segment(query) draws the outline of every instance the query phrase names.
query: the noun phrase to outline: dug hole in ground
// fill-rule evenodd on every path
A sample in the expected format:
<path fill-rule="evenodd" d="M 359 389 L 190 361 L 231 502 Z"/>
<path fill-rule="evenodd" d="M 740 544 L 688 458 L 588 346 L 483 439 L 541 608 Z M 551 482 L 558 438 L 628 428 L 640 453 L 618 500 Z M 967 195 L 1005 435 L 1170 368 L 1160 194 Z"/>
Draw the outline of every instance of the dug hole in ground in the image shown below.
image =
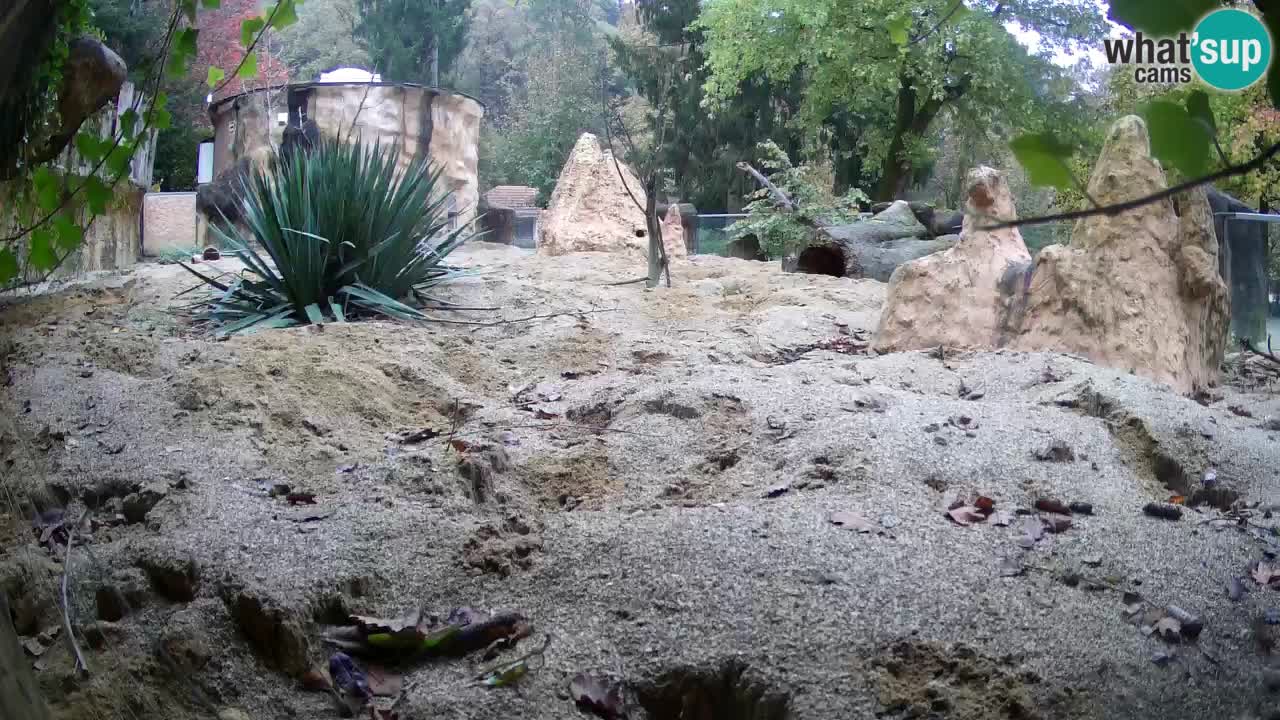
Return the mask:
<path fill-rule="evenodd" d="M 1270 660 L 1280 595 L 1268 588 L 1280 424 L 1269 372 L 1250 358 L 1228 356 L 1226 383 L 1201 403 L 1144 379 L 1064 355 L 1006 351 L 869 353 L 886 286 L 878 281 L 780 273 L 775 265 L 705 256 L 672 261 L 673 289 L 605 286 L 636 275 L 635 258 L 591 252 L 546 258 L 477 242 L 454 257 L 493 272 L 452 285 L 449 301 L 503 309 L 476 319 L 574 311 L 579 313 L 492 326 L 364 322 L 262 332 L 215 343 L 176 312 L 194 280 L 176 265 L 145 265 L 50 293 L 4 302 L 0 447 L 7 510 L 0 581 L 39 684 L 57 718 L 339 718 L 332 696 L 303 686 L 333 653 L 323 634 L 354 615 L 394 618 L 420 607 L 443 622 L 455 608 L 523 614 L 532 632 L 512 648 L 405 664 L 375 678 L 394 687 L 377 705 L 404 718 L 577 718 L 571 680 L 581 672 L 623 683 L 626 716 L 653 720 L 900 717 L 1001 718 L 1270 718 L 1280 678 Z M 69 617 L 90 672 L 77 673 L 59 609 L 66 530 L 89 508 L 67 558 Z M 1195 496 L 1212 467 L 1221 507 L 1181 508 L 1179 521 L 1143 513 L 1144 505 Z M 510 686 L 487 688 L 478 675 L 546 644 L 544 653 Z M 1038 500 L 1077 504 L 1068 526 L 1036 507 Z M 76 518 L 30 514 L 69 503 Z M 207 265 L 235 272 L 234 259 Z"/>

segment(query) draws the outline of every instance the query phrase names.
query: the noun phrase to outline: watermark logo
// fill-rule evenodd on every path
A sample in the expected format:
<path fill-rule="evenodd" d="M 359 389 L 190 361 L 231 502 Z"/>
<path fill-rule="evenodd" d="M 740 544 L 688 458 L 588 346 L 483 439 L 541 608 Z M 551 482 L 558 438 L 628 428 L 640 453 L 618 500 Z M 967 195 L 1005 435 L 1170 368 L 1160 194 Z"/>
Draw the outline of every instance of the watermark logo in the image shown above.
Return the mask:
<path fill-rule="evenodd" d="M 1133 65 L 1135 82 L 1147 84 L 1187 84 L 1197 77 L 1208 86 L 1222 91 L 1240 91 L 1256 83 L 1265 75 L 1273 57 L 1273 42 L 1269 32 L 1261 20 L 1245 11 L 1236 9 L 1219 9 L 1204 16 L 1190 33 L 1181 33 L 1174 37 L 1153 39 L 1140 32 L 1129 38 L 1107 38 L 1104 42 L 1106 58 L 1113 65 Z"/>

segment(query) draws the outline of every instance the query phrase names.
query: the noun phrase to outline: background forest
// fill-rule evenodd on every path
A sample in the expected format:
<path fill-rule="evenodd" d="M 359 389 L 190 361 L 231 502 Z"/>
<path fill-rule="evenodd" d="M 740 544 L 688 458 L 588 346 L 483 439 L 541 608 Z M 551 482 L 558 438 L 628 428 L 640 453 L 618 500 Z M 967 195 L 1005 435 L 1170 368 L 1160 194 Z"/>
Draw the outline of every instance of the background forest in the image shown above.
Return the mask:
<path fill-rule="evenodd" d="M 989 2 L 914 0 L 909 21 L 896 0 L 733 0 L 624 3 L 614 0 L 308 0 L 297 8 L 298 22 L 268 36 L 259 53 L 257 78 L 229 83 L 220 98 L 260 85 L 313 79 L 322 70 L 341 65 L 372 68 L 390 80 L 440 84 L 473 95 L 487 105 L 481 148 L 481 190 L 504 183 L 535 186 L 544 203 L 575 140 L 583 132 L 628 137 L 616 146 L 629 162 L 660 166 L 667 199 L 691 202 L 703 213 L 740 212 L 757 188 L 734 164 L 762 162 L 779 148 L 796 167 L 810 197 L 827 198 L 833 207 L 858 190 L 873 201 L 902 197 L 958 207 L 966 169 L 982 162 L 1008 171 L 1023 216 L 1075 208 L 1085 201 L 1079 192 L 1032 187 L 1008 150 L 1011 137 L 1041 131 L 1072 139 L 1079 149 L 1072 161 L 1076 178 L 1085 179 L 1109 121 L 1156 96 L 1177 96 L 1186 90 L 1136 85 L 1127 71 L 1087 60 L 1113 29 L 1099 4 L 1084 0 Z M 200 11 L 200 49 L 188 79 L 166 79 L 174 121 L 160 136 L 155 177 L 164 191 L 193 188 L 197 144 L 208 134 L 204 77 L 210 65 L 234 65 L 241 20 L 261 11 L 256 0 L 222 0 L 218 9 Z M 171 0 L 89 0 L 97 29 L 141 77 L 161 42 Z M 1234 162 L 1250 157 L 1280 134 L 1278 119 L 1261 84 L 1240 95 L 1212 94 L 1223 160 Z M 1221 188 L 1264 210 L 1274 207 L 1280 165 L 1273 160 L 1263 172 L 1234 179 Z M 1028 233 L 1029 245 L 1063 239 L 1050 226 Z M 656 122 L 668 125 L 660 147 L 652 147 Z"/>

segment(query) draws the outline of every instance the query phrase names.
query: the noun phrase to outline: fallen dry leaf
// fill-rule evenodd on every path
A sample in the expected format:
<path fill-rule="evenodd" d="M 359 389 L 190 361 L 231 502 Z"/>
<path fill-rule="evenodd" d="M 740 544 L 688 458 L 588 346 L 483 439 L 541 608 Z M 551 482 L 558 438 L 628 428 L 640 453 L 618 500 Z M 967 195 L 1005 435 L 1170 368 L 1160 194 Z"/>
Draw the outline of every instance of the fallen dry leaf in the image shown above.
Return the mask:
<path fill-rule="evenodd" d="M 860 534 L 873 532 L 874 528 L 872 524 L 864 517 L 857 513 L 845 511 L 832 512 L 828 519 L 830 523 L 848 529 L 855 531 Z"/>
<path fill-rule="evenodd" d="M 1251 570 L 1250 575 L 1258 584 L 1265 587 L 1268 586 L 1277 575 L 1275 569 L 1265 562 L 1259 561 Z"/>
<path fill-rule="evenodd" d="M 1185 505 L 1186 498 L 1182 495 L 1174 495 L 1169 498 L 1168 503 L 1175 505 Z"/>
<path fill-rule="evenodd" d="M 400 694 L 403 684 L 403 679 L 401 675 L 375 665 L 369 665 L 366 669 L 366 674 L 369 690 L 377 697 L 394 697 Z"/>
<path fill-rule="evenodd" d="M 472 449 L 472 444 L 464 440 L 458 439 L 451 439 L 449 442 L 450 446 L 456 451 L 460 453 L 465 453 Z"/>
<path fill-rule="evenodd" d="M 1039 518 L 1033 517 L 1025 517 L 1018 529 L 1019 535 L 1018 544 L 1023 547 L 1028 549 L 1032 547 L 1043 537 L 1044 531 L 1044 527 L 1043 523 Z"/>
<path fill-rule="evenodd" d="M 985 517 L 978 508 L 971 506 L 963 505 L 947 511 L 947 516 L 956 523 L 962 526 L 968 526 L 974 523 L 980 523 L 984 521 Z"/>
<path fill-rule="evenodd" d="M 1041 516 L 1044 528 L 1047 532 L 1055 534 L 1064 532 L 1072 527 L 1072 519 L 1067 516 L 1051 513 L 1047 513 Z"/>
<path fill-rule="evenodd" d="M 602 678 L 584 673 L 579 673 L 573 677 L 570 683 L 570 693 L 575 703 L 580 709 L 588 711 L 606 720 L 617 720 L 622 718 L 623 702 L 621 685 L 610 679 Z"/>
<path fill-rule="evenodd" d="M 978 496 L 973 505 L 981 512 L 985 514 L 989 514 L 993 512 L 995 508 L 995 501 L 987 496 Z"/>
<path fill-rule="evenodd" d="M 1052 513 L 1056 513 L 1062 515 L 1070 515 L 1071 511 L 1068 505 L 1059 500 L 1045 498 L 1041 498 L 1034 503 L 1035 509 L 1043 512 Z"/>
<path fill-rule="evenodd" d="M 324 691 L 332 689 L 332 681 L 326 670 L 319 668 L 314 668 L 303 675 L 300 682 L 304 689 L 315 691 Z"/>

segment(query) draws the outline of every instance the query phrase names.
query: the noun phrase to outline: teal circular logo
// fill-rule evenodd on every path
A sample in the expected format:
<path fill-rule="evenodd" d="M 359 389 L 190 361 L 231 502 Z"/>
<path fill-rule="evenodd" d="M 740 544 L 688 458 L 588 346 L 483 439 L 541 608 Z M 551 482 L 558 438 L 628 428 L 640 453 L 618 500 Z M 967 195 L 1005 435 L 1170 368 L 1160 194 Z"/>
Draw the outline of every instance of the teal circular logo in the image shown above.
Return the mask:
<path fill-rule="evenodd" d="M 1261 20 L 1245 11 L 1236 9 L 1220 9 L 1207 14 L 1195 27 L 1192 42 L 1192 64 L 1202 81 L 1214 88 L 1226 91 L 1239 91 L 1251 86 L 1264 76 L 1272 58 L 1272 37 Z"/>

